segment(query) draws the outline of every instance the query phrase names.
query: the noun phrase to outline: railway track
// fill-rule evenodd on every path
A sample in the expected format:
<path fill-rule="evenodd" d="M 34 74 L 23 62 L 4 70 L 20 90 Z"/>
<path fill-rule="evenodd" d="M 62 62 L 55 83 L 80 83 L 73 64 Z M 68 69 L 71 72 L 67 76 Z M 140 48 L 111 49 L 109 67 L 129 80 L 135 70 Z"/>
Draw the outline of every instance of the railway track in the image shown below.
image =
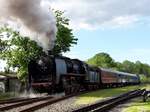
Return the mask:
<path fill-rule="evenodd" d="M 77 96 L 81 94 L 87 93 L 87 91 L 83 91 L 79 93 L 76 93 L 69 95 L 61 97 L 54 97 L 50 96 L 46 97 L 32 98 L 26 99 L 28 98 L 24 99 L 25 98 L 19 99 L 12 99 L 5 101 L 1 101 L 0 104 L 0 112 L 3 111 L 9 111 L 13 110 L 13 112 L 14 112 L 15 108 L 18 108 L 16 112 L 32 112 L 36 110 L 40 109 L 48 105 L 50 105 L 57 102 L 67 99 L 72 97 Z M 4 106 L 1 106 L 2 105 Z"/>
<path fill-rule="evenodd" d="M 37 99 L 41 98 L 40 97 L 30 98 L 22 97 L 20 98 L 13 98 L 4 100 L 0 100 L 0 105 L 7 104 L 11 104 L 20 102 L 32 100 Z"/>
<path fill-rule="evenodd" d="M 36 110 L 40 109 L 46 106 L 53 104 L 57 102 L 59 102 L 63 100 L 65 100 L 72 97 L 77 96 L 82 94 L 87 93 L 87 91 L 83 91 L 83 92 L 71 94 L 72 95 L 63 96 L 65 97 L 51 99 L 41 103 L 37 105 L 35 105 L 20 111 L 18 112 L 32 112 Z M 88 90 L 88 92 L 89 92 L 89 91 Z"/>
<path fill-rule="evenodd" d="M 142 94 L 143 90 L 139 90 L 141 89 L 137 90 L 131 91 L 130 92 L 122 94 L 122 95 L 115 97 L 105 100 L 101 101 L 91 105 L 84 107 L 81 108 L 73 111 L 71 112 L 105 112 L 112 108 L 113 107 L 123 102 L 132 98 L 140 96 Z"/>
<path fill-rule="evenodd" d="M 1 101 L 3 100 L 0 101 L 0 112 L 3 111 L 5 111 L 18 107 L 16 108 L 27 105 L 41 101 L 48 100 L 48 99 L 52 99 L 54 97 L 50 96 L 46 96 L 44 97 L 30 98 L 18 98 L 6 100 Z"/>
<path fill-rule="evenodd" d="M 61 97 L 55 97 L 49 96 L 45 97 L 31 98 L 26 98 L 12 99 L 5 101 L 0 101 L 0 112 L 2 111 L 11 112 L 11 111 L 16 112 L 32 112 L 36 110 L 40 109 L 44 107 L 55 103 L 60 101 L 65 100 L 72 97 L 77 96 L 81 94 L 87 93 L 87 91 L 82 91 L 84 92 L 76 93 L 74 94 Z M 104 111 L 109 109 L 117 104 L 134 97 L 140 96 L 143 91 L 141 90 L 135 90 L 130 92 L 129 92 L 116 97 L 105 100 L 92 105 L 90 105 L 86 107 L 81 108 L 77 110 L 72 111 L 75 112 L 86 112 L 90 111 L 97 112 L 104 112 Z"/>

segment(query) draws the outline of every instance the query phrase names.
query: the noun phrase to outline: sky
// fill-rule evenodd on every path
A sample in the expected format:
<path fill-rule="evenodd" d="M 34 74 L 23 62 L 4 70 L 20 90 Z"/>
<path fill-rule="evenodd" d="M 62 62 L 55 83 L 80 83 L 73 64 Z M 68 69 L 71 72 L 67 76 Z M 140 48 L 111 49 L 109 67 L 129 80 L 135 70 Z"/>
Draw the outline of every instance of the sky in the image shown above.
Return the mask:
<path fill-rule="evenodd" d="M 149 45 L 150 37 L 150 8 L 148 5 L 150 4 L 150 0 L 62 0 L 46 0 L 45 3 L 47 4 L 49 3 L 52 8 L 61 10 L 65 12 L 65 16 L 70 19 L 70 26 L 73 30 L 75 37 L 78 38 L 78 44 L 73 46 L 70 51 L 63 55 L 73 58 L 77 58 L 82 60 L 86 60 L 90 58 L 96 54 L 102 52 L 108 53 L 115 60 L 121 62 L 125 60 L 129 60 L 134 62 L 138 60 L 144 63 L 150 64 L 150 43 Z"/>
<path fill-rule="evenodd" d="M 65 56 L 72 58 L 77 58 L 82 60 L 86 60 L 93 56 L 97 53 L 104 52 L 109 54 L 115 60 L 121 62 L 125 60 L 129 60 L 134 62 L 138 60 L 144 63 L 150 64 L 150 43 L 149 45 L 150 39 L 150 10 L 149 3 L 150 5 L 150 0 L 42 0 L 42 5 L 45 5 L 45 7 L 49 7 L 60 10 L 65 12 L 64 16 L 70 19 L 70 29 L 72 27 L 75 38 L 78 38 L 78 44 L 71 47 L 70 52 L 64 53 Z"/>

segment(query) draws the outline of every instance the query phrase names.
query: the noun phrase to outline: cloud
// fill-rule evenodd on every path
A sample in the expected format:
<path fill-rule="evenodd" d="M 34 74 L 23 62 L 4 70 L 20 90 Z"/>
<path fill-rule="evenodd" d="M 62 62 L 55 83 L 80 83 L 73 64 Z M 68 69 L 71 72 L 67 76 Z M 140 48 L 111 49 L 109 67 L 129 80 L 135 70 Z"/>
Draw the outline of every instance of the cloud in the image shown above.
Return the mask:
<path fill-rule="evenodd" d="M 150 0 L 43 0 L 45 3 L 51 5 L 51 7 L 57 9 L 66 11 L 66 16 L 70 18 L 71 20 L 71 26 L 77 29 L 91 29 L 107 27 L 122 27 L 131 25 L 135 23 L 142 22 L 141 17 L 146 17 L 147 19 L 150 15 L 150 10 L 149 3 L 150 5 Z"/>

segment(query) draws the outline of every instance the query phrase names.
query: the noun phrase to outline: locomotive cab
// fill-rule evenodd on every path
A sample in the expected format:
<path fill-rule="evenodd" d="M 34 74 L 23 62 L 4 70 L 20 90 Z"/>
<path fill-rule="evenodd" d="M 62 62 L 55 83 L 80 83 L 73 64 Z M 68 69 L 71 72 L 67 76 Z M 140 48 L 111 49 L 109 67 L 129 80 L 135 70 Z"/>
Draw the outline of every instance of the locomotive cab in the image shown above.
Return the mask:
<path fill-rule="evenodd" d="M 73 73 L 80 74 L 86 74 L 85 68 L 83 62 L 82 62 L 77 59 L 72 59 L 73 67 Z"/>

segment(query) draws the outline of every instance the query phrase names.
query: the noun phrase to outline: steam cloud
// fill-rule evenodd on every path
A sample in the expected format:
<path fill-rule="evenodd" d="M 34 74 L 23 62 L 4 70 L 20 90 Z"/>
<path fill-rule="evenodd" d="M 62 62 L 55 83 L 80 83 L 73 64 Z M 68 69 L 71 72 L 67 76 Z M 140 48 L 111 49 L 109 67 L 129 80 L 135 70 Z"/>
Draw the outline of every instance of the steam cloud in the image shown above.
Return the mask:
<path fill-rule="evenodd" d="M 11 21 L 15 21 L 15 23 L 19 23 L 19 27 L 20 33 L 24 35 L 25 36 L 29 36 L 31 39 L 36 41 L 39 45 L 43 47 L 45 51 L 47 50 L 51 50 L 54 46 L 56 37 L 56 33 L 57 31 L 55 17 L 54 18 L 52 11 L 51 13 L 49 9 L 45 9 L 43 5 L 43 8 L 41 4 L 42 2 L 42 0 L 0 0 L 0 19 L 4 21 L 3 22 L 7 23 Z"/>

